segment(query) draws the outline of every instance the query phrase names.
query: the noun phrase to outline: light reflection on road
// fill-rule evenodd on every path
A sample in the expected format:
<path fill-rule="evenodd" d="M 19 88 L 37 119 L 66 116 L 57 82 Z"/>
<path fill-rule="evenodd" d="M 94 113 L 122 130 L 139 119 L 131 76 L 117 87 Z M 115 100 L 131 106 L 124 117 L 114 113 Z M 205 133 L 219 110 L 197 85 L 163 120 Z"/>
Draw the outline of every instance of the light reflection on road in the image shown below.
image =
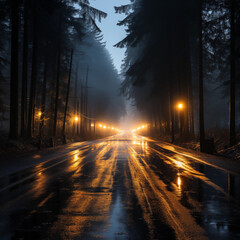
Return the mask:
<path fill-rule="evenodd" d="M 96 143 L 86 144 L 66 157 L 40 164 L 33 168 L 15 174 L 4 181 L 16 181 L 25 176 L 33 176 L 30 179 L 1 194 L 0 199 L 3 211 L 0 217 L 0 229 L 3 239 L 61 239 L 175 239 L 237 239 L 240 235 L 240 226 L 238 220 L 240 216 L 239 193 L 237 186 L 240 182 L 239 176 L 202 163 L 191 157 L 187 152 L 178 152 L 178 149 L 171 145 L 155 142 L 151 139 L 135 135 L 126 135 L 120 134 Z"/>

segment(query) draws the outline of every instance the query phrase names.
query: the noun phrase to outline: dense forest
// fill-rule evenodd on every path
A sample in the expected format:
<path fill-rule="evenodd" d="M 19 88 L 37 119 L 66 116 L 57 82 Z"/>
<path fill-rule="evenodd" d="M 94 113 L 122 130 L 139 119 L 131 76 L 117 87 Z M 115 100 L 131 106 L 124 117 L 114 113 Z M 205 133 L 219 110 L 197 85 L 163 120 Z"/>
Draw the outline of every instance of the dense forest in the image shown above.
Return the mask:
<path fill-rule="evenodd" d="M 210 129 L 228 129 L 228 145 L 233 146 L 237 141 L 237 133 L 239 133 L 239 116 L 240 90 L 239 86 L 240 72 L 240 2 L 233 0 L 201 0 L 195 1 L 189 0 L 181 1 L 173 0 L 167 1 L 151 0 L 133 0 L 127 5 L 115 7 L 116 13 L 126 13 L 126 18 L 118 24 L 127 28 L 127 37 L 115 45 L 117 47 L 126 48 L 126 55 L 122 69 L 125 80 L 122 84 L 122 93 L 134 100 L 136 106 L 142 112 L 142 116 L 146 117 L 153 135 L 170 135 L 173 142 L 178 138 L 187 139 L 199 138 L 202 152 L 206 147 Z"/>
<path fill-rule="evenodd" d="M 120 81 L 117 71 L 114 67 L 111 58 L 102 41 L 101 31 L 97 24 L 102 18 L 106 18 L 107 14 L 90 6 L 89 0 L 37 0 L 6 0 L 0 2 L 0 86 L 0 128 L 2 136 L 6 136 L 16 141 L 19 137 L 27 139 L 34 137 L 46 138 L 63 137 L 74 134 L 84 137 L 96 131 L 96 123 L 104 122 L 116 127 L 120 118 L 124 113 L 124 102 L 119 93 Z"/>
<path fill-rule="evenodd" d="M 204 0 L 180 2 L 176 0 L 164 1 L 131 0 L 128 5 L 115 7 L 115 12 L 127 16 L 117 24 L 126 28 L 127 36 L 114 46 L 126 49 L 125 57 L 122 68 L 123 81 L 121 86 L 120 78 L 104 45 L 98 24 L 107 14 L 91 6 L 89 0 L 38 0 L 5 0 L 0 2 L 0 109 L 0 126 L 1 134 L 11 139 L 39 137 L 38 139 L 71 136 L 88 136 L 95 132 L 97 123 L 105 123 L 109 126 L 116 126 L 125 112 L 123 96 L 133 100 L 141 115 L 142 121 L 149 123 L 151 136 L 170 136 L 173 143 L 178 139 L 185 141 L 199 139 L 202 152 L 219 132 L 228 132 L 228 146 L 235 145 L 239 137 L 240 89 L 239 85 L 240 71 L 240 2 L 235 0 Z"/>

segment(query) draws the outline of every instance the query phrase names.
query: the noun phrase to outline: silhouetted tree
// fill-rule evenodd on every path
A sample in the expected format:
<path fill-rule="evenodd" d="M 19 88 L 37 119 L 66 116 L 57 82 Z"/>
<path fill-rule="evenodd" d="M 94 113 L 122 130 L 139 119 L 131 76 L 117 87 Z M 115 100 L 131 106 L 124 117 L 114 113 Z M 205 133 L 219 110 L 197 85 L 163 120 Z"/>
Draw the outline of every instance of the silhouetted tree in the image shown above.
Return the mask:
<path fill-rule="evenodd" d="M 200 151 L 204 152 L 205 148 L 205 136 L 204 117 L 204 110 L 203 87 L 204 87 L 203 80 L 203 47 L 202 30 L 203 32 L 202 26 L 203 22 L 202 17 L 202 0 L 199 0 L 199 126 L 200 144 Z"/>
<path fill-rule="evenodd" d="M 235 106 L 235 96 L 236 88 L 236 76 L 235 63 L 236 65 L 235 56 L 235 50 L 236 52 L 235 43 L 236 36 L 235 33 L 235 6 L 236 8 L 235 0 L 231 0 L 230 7 L 230 16 L 231 31 L 230 35 L 231 41 L 231 48 L 230 59 L 231 63 L 230 70 L 230 90 L 229 109 L 229 136 L 230 140 L 229 141 L 230 147 L 236 144 L 236 139 L 235 120 L 235 111 L 236 113 Z"/>
<path fill-rule="evenodd" d="M 17 139 L 18 137 L 18 59 L 19 53 L 18 55 L 19 47 L 19 0 L 11 0 L 11 72 L 10 93 L 10 123 L 9 138 L 12 139 Z"/>
<path fill-rule="evenodd" d="M 24 24 L 23 43 L 23 53 L 22 72 L 22 87 L 21 106 L 21 135 L 22 137 L 26 137 L 27 131 L 26 133 L 27 127 L 27 102 L 28 76 L 28 43 L 29 45 L 28 38 L 28 31 L 29 33 L 28 25 L 29 13 L 28 15 L 29 7 L 29 0 L 25 0 L 24 3 Z"/>

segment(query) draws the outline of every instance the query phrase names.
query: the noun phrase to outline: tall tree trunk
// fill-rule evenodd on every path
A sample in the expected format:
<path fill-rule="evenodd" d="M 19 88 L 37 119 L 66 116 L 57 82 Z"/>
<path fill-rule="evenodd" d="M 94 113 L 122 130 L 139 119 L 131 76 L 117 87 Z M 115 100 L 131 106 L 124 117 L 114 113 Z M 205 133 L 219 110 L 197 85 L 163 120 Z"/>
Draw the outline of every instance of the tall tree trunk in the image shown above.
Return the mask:
<path fill-rule="evenodd" d="M 11 139 L 15 139 L 15 141 L 18 137 L 18 51 L 19 43 L 18 45 L 19 25 L 19 0 L 12 0 L 11 13 L 12 14 L 11 19 L 12 23 L 11 28 L 11 69 L 10 90 L 10 121 L 9 138 Z"/>
<path fill-rule="evenodd" d="M 49 136 L 53 136 L 54 117 L 55 104 L 55 100 L 54 89 L 56 89 L 56 80 L 55 82 L 56 76 L 56 63 L 52 63 L 51 77 L 50 88 L 50 118 L 48 122 L 48 134 Z M 56 55 L 55 58 L 56 59 L 57 59 Z"/>
<path fill-rule="evenodd" d="M 59 17 L 59 28 L 58 45 L 57 65 L 57 69 L 56 84 L 55 105 L 54 113 L 53 130 L 53 136 L 55 137 L 57 133 L 57 128 L 58 112 L 59 94 L 60 81 L 60 77 L 61 61 L 61 53 L 62 43 L 61 39 L 62 25 L 62 14 L 60 10 L 59 14 L 58 19 Z"/>
<path fill-rule="evenodd" d="M 85 117 L 86 115 L 85 122 L 85 126 L 84 126 L 85 128 L 86 134 L 88 130 L 87 127 L 88 129 L 88 123 L 87 125 L 88 121 L 88 74 L 89 70 L 87 66 L 86 78 L 85 89 Z"/>
<path fill-rule="evenodd" d="M 62 132 L 62 136 L 65 136 L 65 128 L 66 120 L 67 112 L 69 97 L 70 88 L 71 80 L 72 64 L 73 54 L 73 50 L 72 48 L 71 55 L 70 63 L 69 74 L 68 80 L 67 93 L 66 98 L 65 109 L 64 116 L 63 125 Z"/>
<path fill-rule="evenodd" d="M 25 0 L 24 5 L 24 24 L 23 43 L 23 56 L 22 75 L 22 88 L 21 107 L 21 136 L 24 137 L 27 135 L 27 131 L 26 133 L 27 127 L 27 90 L 28 84 L 27 85 L 28 76 L 28 16 L 29 0 Z"/>
<path fill-rule="evenodd" d="M 39 131 L 39 135 L 40 141 L 42 140 L 43 130 L 44 125 L 45 111 L 46 94 L 47 77 L 47 69 L 48 63 L 46 58 L 45 62 L 44 71 L 44 77 L 42 87 L 42 94 L 41 109 L 40 124 Z"/>
<path fill-rule="evenodd" d="M 78 90 L 77 92 L 78 86 L 77 88 L 78 84 L 78 65 L 76 69 L 75 81 L 75 85 L 74 98 L 74 116 L 78 116 L 78 97 L 77 99 Z M 77 136 L 78 134 L 78 122 L 74 124 L 73 131 L 73 137 L 76 133 Z"/>
<path fill-rule="evenodd" d="M 229 143 L 230 147 L 236 144 L 236 140 L 235 121 L 235 80 L 236 82 L 235 77 L 235 0 L 231 0 L 231 61 L 230 80 L 230 91 L 229 110 Z"/>
<path fill-rule="evenodd" d="M 190 134 L 193 139 L 195 137 L 194 128 L 194 116 L 193 99 L 193 95 L 192 78 L 192 72 L 190 69 L 189 83 L 189 87 L 188 91 L 189 97 L 189 109 L 190 125 Z"/>
<path fill-rule="evenodd" d="M 81 117 L 80 122 L 81 120 L 80 129 L 80 135 L 83 137 L 85 135 L 84 128 L 84 108 L 83 110 L 84 106 L 84 101 L 83 90 L 83 86 L 81 82 L 81 96 L 80 107 Z"/>
<path fill-rule="evenodd" d="M 36 7 L 37 2 L 34 1 L 34 16 L 33 35 L 33 45 L 32 50 L 33 48 L 32 59 L 32 68 L 31 79 L 30 98 L 29 105 L 28 122 L 28 126 L 27 133 L 28 137 L 32 137 L 34 129 L 33 130 L 34 126 L 35 111 L 36 93 L 37 71 L 38 46 L 38 27 L 37 8 L 36 10 L 37 6 Z"/>
<path fill-rule="evenodd" d="M 79 120 L 77 126 L 77 136 L 79 136 L 81 123 L 81 113 L 80 106 L 80 102 L 78 99 L 77 104 L 77 111 Z"/>
<path fill-rule="evenodd" d="M 53 136 L 56 136 L 57 128 L 58 112 L 59 95 L 60 76 L 61 60 L 61 47 L 59 42 L 58 56 L 57 59 L 57 70 L 56 87 L 55 104 L 54 115 L 53 132 Z"/>
<path fill-rule="evenodd" d="M 181 123 L 182 127 L 181 126 L 182 136 L 183 138 L 188 139 L 189 137 L 189 120 L 188 95 L 188 90 L 190 63 L 189 41 L 188 36 L 187 30 L 184 21 L 182 24 L 181 22 L 181 32 L 183 36 L 182 37 L 179 45 L 180 49 L 179 64 L 181 68 L 180 69 L 180 78 L 181 76 L 180 89 L 181 101 L 183 101 L 184 107 L 180 112 Z M 184 61 L 181 60 L 183 57 Z"/>
<path fill-rule="evenodd" d="M 185 90 L 186 98 L 186 111 L 187 118 L 186 122 L 187 132 L 188 137 L 194 138 L 194 120 L 193 105 L 193 101 L 192 76 L 192 72 L 191 55 L 190 50 L 191 46 L 190 41 L 190 36 L 186 34 L 186 38 L 185 42 L 186 44 L 185 55 L 186 53 L 185 60 L 186 78 L 186 86 Z"/>
<path fill-rule="evenodd" d="M 172 46 L 171 35 L 168 40 L 168 58 L 169 78 L 169 85 L 170 103 L 170 110 L 171 132 L 172 144 L 175 140 L 175 132 L 174 115 L 174 95 L 173 84 L 172 67 L 173 66 L 172 61 Z"/>
<path fill-rule="evenodd" d="M 182 89 L 183 93 L 183 97 L 185 105 L 185 106 L 183 110 L 183 124 L 184 124 L 183 128 L 184 136 L 185 138 L 189 138 L 189 103 L 189 96 L 188 92 L 189 88 L 189 79 L 190 63 L 188 57 L 189 45 L 186 45 L 185 48 L 185 57 L 184 74 L 183 76 L 185 76 L 183 82 L 183 84 L 184 88 Z"/>
<path fill-rule="evenodd" d="M 200 144 L 200 151 L 203 152 L 204 152 L 205 135 L 204 120 L 204 107 L 203 88 L 203 52 L 202 33 L 202 0 L 199 0 L 199 126 Z"/>

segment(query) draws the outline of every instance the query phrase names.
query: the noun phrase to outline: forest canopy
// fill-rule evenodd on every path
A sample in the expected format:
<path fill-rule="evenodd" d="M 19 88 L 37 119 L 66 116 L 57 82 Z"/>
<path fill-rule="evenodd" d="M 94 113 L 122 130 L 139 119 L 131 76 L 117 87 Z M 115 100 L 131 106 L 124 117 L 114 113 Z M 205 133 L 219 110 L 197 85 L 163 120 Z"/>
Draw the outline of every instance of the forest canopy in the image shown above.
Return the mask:
<path fill-rule="evenodd" d="M 84 134 L 91 129 L 91 124 L 102 121 L 108 121 L 116 125 L 124 112 L 124 101 L 119 95 L 120 81 L 117 71 L 114 67 L 111 58 L 102 42 L 101 30 L 98 26 L 98 22 L 107 17 L 106 13 L 91 6 L 89 0 L 41 0 L 37 1 L 31 0 L 6 0 L 0 2 L 0 82 L 1 86 L 0 97 L 0 103 L 1 131 L 6 135 L 8 127 L 10 140 L 20 137 L 31 137 L 40 136 L 53 137 L 72 133 L 72 120 L 75 116 L 79 116 L 78 133 Z"/>
<path fill-rule="evenodd" d="M 204 137 L 204 128 L 208 129 L 219 127 L 225 128 L 230 127 L 230 145 L 236 143 L 235 130 L 235 121 L 239 124 L 240 90 L 239 86 L 240 70 L 239 65 L 240 53 L 239 49 L 240 45 L 240 2 L 233 0 L 202 0 L 194 1 L 190 0 L 180 1 L 176 0 L 164 1 L 132 0 L 128 5 L 116 7 L 116 13 L 126 13 L 126 18 L 119 22 L 119 26 L 126 26 L 127 37 L 115 45 L 121 48 L 126 47 L 126 55 L 122 70 L 125 77 L 122 87 L 122 94 L 134 100 L 137 107 L 148 120 L 154 133 L 171 134 L 173 141 L 176 133 L 182 137 L 189 138 L 196 134 Z M 178 102 L 184 103 L 185 110 L 180 113 L 176 106 Z M 235 114 L 235 107 L 238 114 Z"/>

